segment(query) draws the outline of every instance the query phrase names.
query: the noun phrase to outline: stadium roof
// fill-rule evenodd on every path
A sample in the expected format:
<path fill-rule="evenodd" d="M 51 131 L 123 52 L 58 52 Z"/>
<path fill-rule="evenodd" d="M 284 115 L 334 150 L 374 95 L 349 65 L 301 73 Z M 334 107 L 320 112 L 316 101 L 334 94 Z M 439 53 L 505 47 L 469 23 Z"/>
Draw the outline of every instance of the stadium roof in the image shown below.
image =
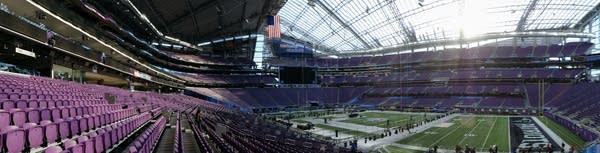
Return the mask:
<path fill-rule="evenodd" d="M 541 31 L 571 31 L 597 10 L 600 0 L 462 0 L 307 0 L 289 0 L 278 13 L 281 17 L 282 31 L 285 35 L 310 42 L 313 42 L 315 46 L 321 46 L 339 53 L 344 53 L 377 49 L 397 45 L 451 39 L 478 37 L 489 34 Z"/>
<path fill-rule="evenodd" d="M 152 26 L 163 34 L 194 44 L 211 40 L 258 33 L 265 22 L 265 16 L 277 12 L 281 4 L 281 0 L 262 0 L 258 1 L 238 0 L 126 0 L 141 14 L 143 14 L 141 18 L 148 19 Z M 101 0 L 107 4 L 115 3 L 114 0 Z"/>

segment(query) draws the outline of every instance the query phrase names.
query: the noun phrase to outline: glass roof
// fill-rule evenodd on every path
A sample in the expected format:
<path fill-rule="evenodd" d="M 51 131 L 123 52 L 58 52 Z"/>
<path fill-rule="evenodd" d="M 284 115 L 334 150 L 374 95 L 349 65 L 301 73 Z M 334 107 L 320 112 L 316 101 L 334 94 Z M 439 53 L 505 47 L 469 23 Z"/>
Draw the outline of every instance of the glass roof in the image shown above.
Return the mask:
<path fill-rule="evenodd" d="M 465 38 L 488 33 L 543 30 L 566 30 L 573 27 L 577 23 L 600 2 L 600 0 L 307 0 L 288 0 L 278 14 L 281 16 L 282 32 L 286 35 L 313 43 L 340 52 L 356 50 L 362 50 L 428 40 L 435 40 L 453 38 Z"/>

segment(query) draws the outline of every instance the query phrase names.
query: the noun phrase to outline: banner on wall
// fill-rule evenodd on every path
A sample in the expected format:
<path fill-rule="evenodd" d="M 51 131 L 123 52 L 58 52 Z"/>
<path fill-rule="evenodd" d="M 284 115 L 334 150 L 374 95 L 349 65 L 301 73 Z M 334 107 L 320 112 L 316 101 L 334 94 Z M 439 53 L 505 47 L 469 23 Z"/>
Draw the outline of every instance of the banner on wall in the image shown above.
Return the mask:
<path fill-rule="evenodd" d="M 130 69 L 131 73 L 136 77 L 148 80 L 152 80 L 152 76 L 147 74 L 143 72 L 141 72 L 135 69 L 131 68 Z"/>
<path fill-rule="evenodd" d="M 305 44 L 295 42 L 293 41 L 282 39 L 274 39 L 272 43 L 274 49 L 274 53 L 278 55 L 299 55 L 297 54 L 304 55 L 312 55 L 313 53 L 313 48 L 303 45 Z"/>
<path fill-rule="evenodd" d="M 15 52 L 23 55 L 29 56 L 35 58 L 36 56 L 37 55 L 33 52 L 26 50 L 15 47 Z"/>

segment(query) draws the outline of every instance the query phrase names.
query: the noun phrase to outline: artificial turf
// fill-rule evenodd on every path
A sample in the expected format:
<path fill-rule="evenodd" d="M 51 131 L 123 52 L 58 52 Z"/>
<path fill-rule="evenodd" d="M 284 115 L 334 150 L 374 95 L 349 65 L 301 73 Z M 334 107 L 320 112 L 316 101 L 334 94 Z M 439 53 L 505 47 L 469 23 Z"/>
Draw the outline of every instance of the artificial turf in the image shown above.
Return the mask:
<path fill-rule="evenodd" d="M 574 146 L 577 148 L 581 148 L 586 145 L 585 144 L 586 142 L 578 136 L 563 126 L 547 118 L 542 116 L 537 118 L 561 138 L 569 144 Z"/>
<path fill-rule="evenodd" d="M 509 152 L 509 130 L 508 123 L 509 125 L 508 117 L 486 117 L 464 116 L 460 116 L 449 121 L 454 124 L 448 127 L 433 127 L 404 139 L 397 142 L 397 143 L 416 146 L 427 147 L 431 147 L 437 145 L 438 147 L 443 149 L 454 150 L 455 146 L 460 145 L 463 149 L 466 144 L 480 151 L 485 151 L 492 145 L 497 145 L 500 152 Z"/>

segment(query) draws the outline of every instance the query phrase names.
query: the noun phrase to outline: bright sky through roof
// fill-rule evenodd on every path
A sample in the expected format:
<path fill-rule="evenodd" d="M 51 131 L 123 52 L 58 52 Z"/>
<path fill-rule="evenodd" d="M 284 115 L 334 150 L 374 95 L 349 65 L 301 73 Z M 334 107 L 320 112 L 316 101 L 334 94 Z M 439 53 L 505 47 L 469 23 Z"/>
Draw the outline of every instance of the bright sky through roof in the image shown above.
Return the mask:
<path fill-rule="evenodd" d="M 515 32 L 521 18 L 525 19 L 522 25 L 524 31 L 539 30 L 546 30 L 571 28 L 597 5 L 600 0 L 539 0 L 533 5 L 534 0 L 319 0 L 315 6 L 308 5 L 307 0 L 288 0 L 278 14 L 282 20 L 282 33 L 287 35 L 338 51 L 361 50 L 370 49 L 362 43 L 361 39 L 372 48 L 391 46 L 415 41 L 437 40 L 447 38 L 458 38 L 462 29 L 465 38 L 488 33 L 509 32 Z M 340 18 L 343 22 L 336 21 L 335 16 Z M 329 14 L 327 9 L 331 10 L 334 14 Z M 352 35 L 353 30 L 358 35 Z"/>

